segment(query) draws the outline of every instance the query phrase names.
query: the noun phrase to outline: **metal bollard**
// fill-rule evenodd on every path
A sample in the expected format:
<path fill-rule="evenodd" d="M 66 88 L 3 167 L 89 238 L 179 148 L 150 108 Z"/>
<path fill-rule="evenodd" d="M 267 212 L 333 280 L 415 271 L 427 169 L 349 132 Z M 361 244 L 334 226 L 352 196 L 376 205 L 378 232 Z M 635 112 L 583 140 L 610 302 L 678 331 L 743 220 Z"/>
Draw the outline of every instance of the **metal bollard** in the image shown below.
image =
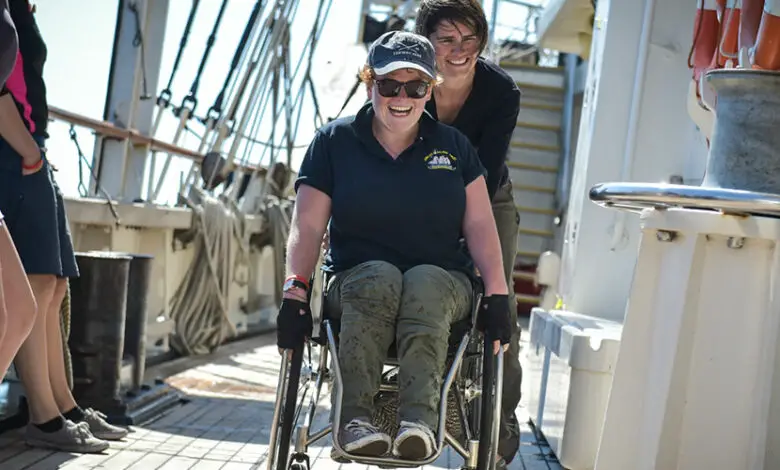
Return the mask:
<path fill-rule="evenodd" d="M 108 255 L 116 259 L 124 259 L 129 263 L 122 293 L 111 297 L 125 299 L 122 308 L 122 328 L 110 331 L 115 334 L 114 345 L 119 349 L 111 350 L 111 360 L 116 362 L 116 369 L 112 368 L 111 394 L 117 393 L 109 400 L 104 400 L 94 407 L 105 413 L 112 424 L 123 425 L 139 424 L 156 416 L 180 402 L 181 394 L 161 380 L 156 380 L 151 384 L 144 384 L 146 357 L 146 337 L 148 302 L 148 296 L 153 256 L 144 254 L 114 252 L 110 253 L 98 251 L 84 254 L 86 260 L 91 256 L 104 259 Z M 114 290 L 115 283 L 110 286 L 101 286 L 102 294 L 109 294 Z M 102 305 L 107 309 L 112 309 L 106 300 Z M 74 304 L 73 311 L 74 322 L 77 318 Z"/>
<path fill-rule="evenodd" d="M 108 252 L 76 253 L 80 276 L 71 280 L 71 330 L 68 342 L 72 357 L 74 382 L 74 397 L 81 406 L 98 409 L 107 414 L 112 414 L 123 406 L 120 396 L 120 378 L 125 332 L 125 317 L 131 256 Z"/>
<path fill-rule="evenodd" d="M 145 372 L 146 352 L 146 332 L 147 314 L 148 292 L 153 256 L 149 255 L 128 253 L 127 255 L 132 257 L 129 270 L 129 281 L 127 293 L 127 303 L 124 340 L 124 357 L 131 356 L 133 360 L 132 371 L 131 391 L 136 392 L 141 389 Z"/>
<path fill-rule="evenodd" d="M 717 93 L 717 113 L 703 186 L 710 187 L 780 194 L 780 156 L 777 151 L 780 144 L 780 135 L 777 131 L 780 121 L 780 73 L 773 71 L 734 69 L 722 69 L 708 72 L 704 77 Z"/>

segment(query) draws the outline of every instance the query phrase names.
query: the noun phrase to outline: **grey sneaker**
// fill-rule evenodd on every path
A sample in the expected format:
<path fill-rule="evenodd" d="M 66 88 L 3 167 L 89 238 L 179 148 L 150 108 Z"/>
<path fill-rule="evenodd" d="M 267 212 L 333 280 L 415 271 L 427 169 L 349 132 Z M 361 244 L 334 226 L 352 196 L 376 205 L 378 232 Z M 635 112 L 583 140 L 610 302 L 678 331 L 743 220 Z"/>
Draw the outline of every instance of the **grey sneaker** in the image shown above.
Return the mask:
<path fill-rule="evenodd" d="M 104 451 L 109 447 L 109 443 L 93 436 L 89 429 L 89 426 L 85 423 L 76 424 L 69 420 L 65 420 L 64 426 L 58 431 L 51 433 L 45 433 L 31 423 L 27 425 L 25 433 L 25 441 L 27 445 L 34 447 L 43 448 L 72 453 L 100 453 Z"/>
<path fill-rule="evenodd" d="M 339 437 L 341 446 L 346 452 L 356 455 L 376 457 L 384 456 L 390 450 L 391 444 L 391 440 L 388 435 L 380 431 L 367 420 L 363 419 L 353 419 L 342 430 Z M 346 461 L 342 455 L 333 448 L 331 454 L 331 458 L 338 462 L 342 462 Z"/>
<path fill-rule="evenodd" d="M 436 444 L 432 431 L 425 425 L 417 422 L 401 421 L 398 434 L 393 444 L 393 453 L 396 457 L 408 460 L 423 460 L 433 455 Z"/>
<path fill-rule="evenodd" d="M 124 428 L 112 425 L 105 421 L 106 415 L 98 411 L 89 408 L 84 410 L 83 410 L 85 417 L 84 423 L 87 423 L 92 434 L 99 439 L 108 440 L 120 440 L 124 438 L 128 435 L 129 431 Z"/>

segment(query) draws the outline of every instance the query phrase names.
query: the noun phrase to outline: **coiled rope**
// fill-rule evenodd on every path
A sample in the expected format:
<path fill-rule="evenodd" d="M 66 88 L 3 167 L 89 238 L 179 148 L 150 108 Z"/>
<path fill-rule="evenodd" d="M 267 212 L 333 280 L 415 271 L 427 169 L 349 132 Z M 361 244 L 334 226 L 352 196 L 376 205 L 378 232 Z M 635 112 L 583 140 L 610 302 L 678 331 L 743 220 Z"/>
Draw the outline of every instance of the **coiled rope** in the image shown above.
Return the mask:
<path fill-rule="evenodd" d="M 187 201 L 193 213 L 193 224 L 189 234 L 194 241 L 194 257 L 181 283 L 171 299 L 171 317 L 175 322 L 175 331 L 171 338 L 171 347 L 181 355 L 198 355 L 211 353 L 227 338 L 235 335 L 236 331 L 228 316 L 228 304 L 231 282 L 246 282 L 235 275 L 240 266 L 248 266 L 248 233 L 244 217 L 229 200 L 216 198 L 193 186 L 191 195 L 195 196 Z"/>
<path fill-rule="evenodd" d="M 286 246 L 289 233 L 293 207 L 294 203 L 291 200 L 269 195 L 265 197 L 264 204 L 262 211 L 266 224 L 270 231 L 270 242 L 274 252 L 275 284 L 274 292 L 275 294 L 275 303 L 278 305 L 281 301 L 282 285 L 285 277 L 286 261 Z"/>
<path fill-rule="evenodd" d="M 71 298 L 69 280 L 66 280 L 66 288 L 65 293 L 60 310 L 60 322 L 64 361 L 65 365 L 65 370 L 68 387 L 72 390 L 73 384 L 73 377 L 72 360 L 68 343 L 71 321 Z"/>

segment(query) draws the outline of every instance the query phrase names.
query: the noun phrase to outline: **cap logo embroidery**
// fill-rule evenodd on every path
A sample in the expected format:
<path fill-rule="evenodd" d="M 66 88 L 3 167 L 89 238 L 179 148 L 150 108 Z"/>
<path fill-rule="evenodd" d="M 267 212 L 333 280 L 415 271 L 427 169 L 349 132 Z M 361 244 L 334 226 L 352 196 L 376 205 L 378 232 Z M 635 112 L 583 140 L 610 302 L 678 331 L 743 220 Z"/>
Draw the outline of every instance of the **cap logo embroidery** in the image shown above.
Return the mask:
<path fill-rule="evenodd" d="M 398 44 L 398 50 L 393 51 L 393 55 L 413 55 L 416 57 L 422 57 L 422 53 L 421 53 L 419 44 Z"/>

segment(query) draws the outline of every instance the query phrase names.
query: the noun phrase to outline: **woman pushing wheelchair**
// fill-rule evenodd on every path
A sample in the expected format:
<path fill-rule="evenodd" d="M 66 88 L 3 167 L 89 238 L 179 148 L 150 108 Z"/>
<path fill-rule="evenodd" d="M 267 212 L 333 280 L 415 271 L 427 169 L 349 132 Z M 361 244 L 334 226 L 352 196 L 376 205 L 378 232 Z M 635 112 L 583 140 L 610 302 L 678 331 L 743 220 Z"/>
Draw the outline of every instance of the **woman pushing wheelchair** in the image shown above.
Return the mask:
<path fill-rule="evenodd" d="M 422 460 L 434 454 L 441 384 L 447 354 L 450 326 L 470 315 L 476 266 L 485 289 L 476 324 L 494 344 L 494 354 L 510 341 L 511 327 L 501 249 L 486 187 L 485 171 L 468 139 L 458 131 L 433 119 L 424 109 L 437 82 L 434 49 L 428 39 L 412 33 L 395 31 L 384 34 L 372 45 L 361 75 L 370 101 L 354 116 L 338 119 L 320 128 L 308 149 L 295 184 L 297 195 L 287 248 L 287 278 L 278 318 L 278 346 L 283 349 L 299 349 L 314 327 L 308 298 L 309 278 L 316 265 L 323 234 L 329 229 L 329 247 L 323 269 L 332 274 L 327 288 L 328 311 L 341 317 L 338 357 L 344 385 L 338 441 L 349 454 L 380 457 L 390 453 L 404 460 Z M 399 361 L 400 427 L 396 436 L 386 435 L 371 423 L 374 396 L 378 391 L 387 351 L 395 341 Z"/>

